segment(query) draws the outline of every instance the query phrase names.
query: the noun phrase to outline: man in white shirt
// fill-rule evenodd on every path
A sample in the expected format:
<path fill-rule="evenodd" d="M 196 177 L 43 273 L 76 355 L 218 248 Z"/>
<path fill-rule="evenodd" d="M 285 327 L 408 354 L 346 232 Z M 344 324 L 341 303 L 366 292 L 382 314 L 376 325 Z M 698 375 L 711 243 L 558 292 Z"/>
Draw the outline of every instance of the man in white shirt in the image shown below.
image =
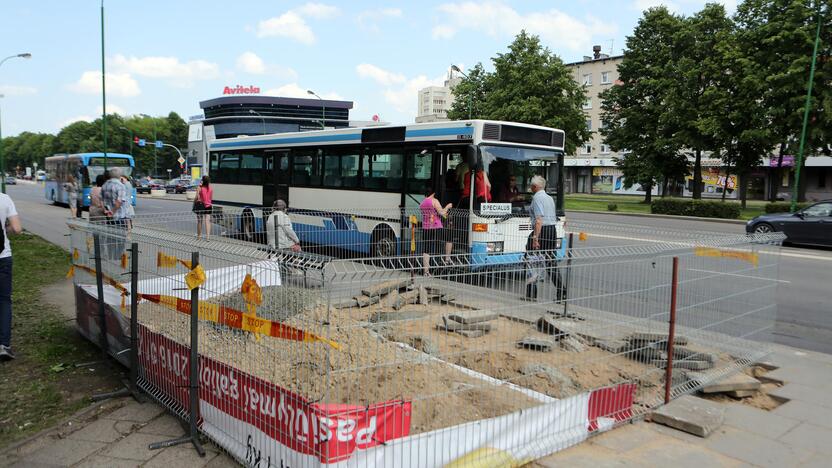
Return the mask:
<path fill-rule="evenodd" d="M 277 250 L 291 250 L 297 252 L 301 251 L 300 241 L 297 235 L 293 229 L 291 220 L 286 212 L 287 208 L 287 204 L 282 200 L 276 200 L 273 206 L 274 210 L 267 220 L 266 230 L 267 232 L 267 240 L 270 247 Z"/>
<path fill-rule="evenodd" d="M 3 239 L 1 244 L 3 249 L 0 253 L 0 361 L 7 361 L 15 358 L 11 348 L 12 303 L 11 299 L 12 289 L 12 253 L 8 233 L 18 234 L 23 231 L 20 222 L 14 203 L 8 195 L 0 193 L 0 235 Z"/>

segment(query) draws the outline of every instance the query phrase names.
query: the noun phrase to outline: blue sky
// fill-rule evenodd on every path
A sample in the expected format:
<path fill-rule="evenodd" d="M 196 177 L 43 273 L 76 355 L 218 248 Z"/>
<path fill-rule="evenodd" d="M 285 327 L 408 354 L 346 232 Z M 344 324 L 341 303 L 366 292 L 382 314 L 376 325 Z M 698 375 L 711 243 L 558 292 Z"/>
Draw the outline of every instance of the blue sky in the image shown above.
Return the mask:
<path fill-rule="evenodd" d="M 326 98 L 354 100 L 353 119 L 370 119 L 374 113 L 393 123 L 412 122 L 416 111 L 416 90 L 441 81 L 452 63 L 465 68 L 500 53 L 522 28 L 541 36 L 545 45 L 569 62 L 591 53 L 592 44 L 601 44 L 605 52 L 619 53 L 644 8 L 663 2 L 676 12 L 690 14 L 706 3 L 702 0 L 631 0 L 509 1 L 485 0 L 389 2 L 350 1 L 292 2 L 281 1 L 145 0 L 138 2 L 111 0 L 105 2 L 108 113 L 165 115 L 173 109 L 184 118 L 199 113 L 199 101 L 220 96 L 224 86 L 257 85 L 264 94 L 299 96 L 311 88 Z M 25 130 L 55 132 L 72 120 L 93 118 L 101 113 L 99 1 L 85 0 L 4 0 L 0 22 L 0 58 L 26 51 L 33 54 L 32 60 L 10 59 L 0 69 L 0 86 L 3 135 L 14 135 Z M 728 9 L 732 11 L 736 1 L 729 0 Z"/>

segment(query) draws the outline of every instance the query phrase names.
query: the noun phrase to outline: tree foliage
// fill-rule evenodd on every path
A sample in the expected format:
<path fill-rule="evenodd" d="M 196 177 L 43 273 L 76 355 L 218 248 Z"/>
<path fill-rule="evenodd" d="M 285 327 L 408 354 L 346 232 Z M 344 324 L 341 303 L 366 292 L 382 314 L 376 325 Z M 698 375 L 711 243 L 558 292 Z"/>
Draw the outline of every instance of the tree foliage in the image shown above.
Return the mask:
<path fill-rule="evenodd" d="M 188 125 L 176 112 L 170 112 L 166 117 L 148 117 L 133 115 L 126 118 L 115 114 L 107 116 L 108 130 L 108 152 L 130 154 L 131 150 L 136 161 L 138 174 L 152 174 L 154 167 L 154 128 L 155 138 L 178 147 L 184 152 L 187 147 Z M 103 148 L 102 127 L 100 118 L 92 122 L 76 121 L 62 128 L 57 134 L 23 132 L 19 135 L 2 139 L 2 148 L 8 171 L 23 170 L 36 162 L 42 168 L 44 158 L 59 153 L 101 152 Z M 155 149 L 157 161 L 156 165 L 158 175 L 165 175 L 168 168 L 178 173 L 178 155 L 172 148 Z M 147 146 L 143 147 L 133 144 L 131 137 L 131 131 L 133 137 L 138 137 L 147 141 Z"/>
<path fill-rule="evenodd" d="M 687 160 L 679 151 L 681 141 L 676 137 L 680 127 L 678 118 L 673 113 L 670 91 L 674 88 L 676 79 L 673 63 L 675 53 L 673 35 L 681 28 L 682 20 L 668 11 L 664 6 L 647 10 L 631 35 L 627 39 L 627 51 L 624 59 L 618 68 L 620 85 L 614 86 L 602 93 L 602 119 L 606 124 L 600 131 L 612 149 L 626 154 L 617 163 L 623 172 L 626 184 L 640 183 L 645 189 L 647 202 L 651 197 L 651 189 L 661 181 L 667 184 L 683 179 L 687 171 Z"/>
<path fill-rule="evenodd" d="M 540 125 L 562 129 L 566 134 L 567 153 L 572 151 L 590 136 L 586 126 L 582 106 L 586 98 L 584 88 L 576 83 L 571 72 L 557 56 L 541 45 L 539 38 L 522 31 L 509 46 L 507 52 L 498 54 L 492 58 L 493 72 L 487 72 L 481 64 L 477 64 L 454 89 L 455 100 L 448 114 L 451 119 L 464 119 L 469 117 L 469 102 L 472 118 L 513 121 Z"/>

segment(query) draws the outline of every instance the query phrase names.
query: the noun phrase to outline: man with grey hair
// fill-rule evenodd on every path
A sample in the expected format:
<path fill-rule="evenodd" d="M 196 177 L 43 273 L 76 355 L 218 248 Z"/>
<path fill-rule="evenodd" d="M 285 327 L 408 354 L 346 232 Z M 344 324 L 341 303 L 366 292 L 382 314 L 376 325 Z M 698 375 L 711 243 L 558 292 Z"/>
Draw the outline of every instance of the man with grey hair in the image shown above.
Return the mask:
<path fill-rule="evenodd" d="M 548 259 L 546 267 L 549 277 L 556 289 L 556 302 L 565 300 L 566 292 L 562 282 L 555 258 L 555 251 L 558 250 L 556 225 L 557 221 L 557 211 L 553 197 L 545 192 L 546 179 L 539 175 L 534 175 L 531 180 L 531 190 L 533 194 L 531 204 L 529 208 L 531 224 L 533 228 L 530 245 L 531 249 L 546 251 L 544 254 Z"/>
<path fill-rule="evenodd" d="M 301 252 L 301 247 L 299 238 L 293 229 L 291 220 L 287 212 L 288 206 L 284 200 L 278 198 L 273 205 L 273 212 L 269 215 L 266 225 L 267 241 L 269 246 L 275 250 L 290 250 L 294 252 Z"/>
<path fill-rule="evenodd" d="M 104 209 L 108 224 L 118 229 L 125 229 L 129 212 L 127 208 L 130 203 L 126 193 L 126 186 L 120 181 L 121 171 L 118 167 L 109 169 L 109 178 L 102 187 L 101 194 Z M 109 246 L 108 250 L 110 259 L 115 260 L 119 259 L 124 249 L 124 240 L 122 234 L 117 234 L 106 242 Z"/>

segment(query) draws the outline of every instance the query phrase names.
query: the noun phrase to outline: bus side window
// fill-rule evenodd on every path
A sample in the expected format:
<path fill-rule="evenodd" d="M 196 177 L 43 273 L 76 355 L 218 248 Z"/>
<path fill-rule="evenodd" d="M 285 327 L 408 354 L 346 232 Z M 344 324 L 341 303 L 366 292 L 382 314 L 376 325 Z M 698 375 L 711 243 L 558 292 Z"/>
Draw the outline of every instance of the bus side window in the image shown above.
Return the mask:
<path fill-rule="evenodd" d="M 380 150 L 380 151 L 364 153 L 363 162 L 363 174 L 364 187 L 368 189 L 400 191 L 402 188 L 403 153 L 399 152 L 392 152 Z"/>
<path fill-rule="evenodd" d="M 244 184 L 250 184 L 257 185 L 262 184 L 263 178 L 263 153 L 256 153 L 254 154 L 242 154 L 241 159 L 240 178 L 239 183 Z"/>
<path fill-rule="evenodd" d="M 230 153 L 220 153 L 220 159 L 218 168 L 219 178 L 223 183 L 229 183 L 233 184 L 238 183 L 238 179 L 240 164 L 240 157 L 238 154 Z"/>
<path fill-rule="evenodd" d="M 408 154 L 407 161 L 407 193 L 423 195 L 426 191 L 432 180 L 433 158 L 433 153 L 429 152 L 422 154 L 418 152 Z M 441 190 L 441 187 L 433 187 L 438 194 Z"/>

